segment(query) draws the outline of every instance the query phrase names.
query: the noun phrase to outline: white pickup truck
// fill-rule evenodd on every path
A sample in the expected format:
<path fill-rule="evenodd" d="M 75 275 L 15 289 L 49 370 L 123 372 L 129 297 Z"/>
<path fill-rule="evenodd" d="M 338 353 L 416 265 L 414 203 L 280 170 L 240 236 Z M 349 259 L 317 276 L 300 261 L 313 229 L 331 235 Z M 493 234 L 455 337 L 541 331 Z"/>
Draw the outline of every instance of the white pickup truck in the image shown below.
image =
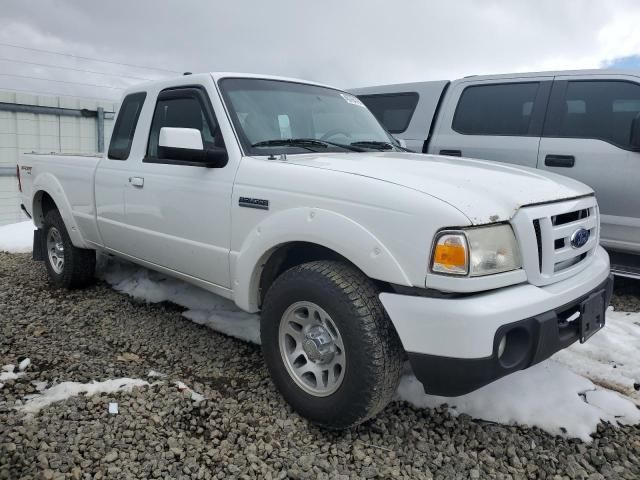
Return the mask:
<path fill-rule="evenodd" d="M 599 245 L 599 213 L 593 191 L 582 183 L 547 172 L 482 161 L 406 153 L 355 96 L 332 88 L 298 80 L 239 74 L 196 74 L 136 87 L 125 93 L 106 157 L 25 154 L 18 166 L 23 206 L 38 228 L 34 236 L 34 258 L 45 261 L 52 284 L 62 287 L 82 287 L 92 280 L 97 252 L 118 256 L 176 277 L 233 300 L 242 310 L 261 313 L 261 336 L 264 358 L 277 388 L 294 409 L 317 424 L 334 429 L 350 427 L 378 413 L 392 397 L 406 358 L 428 393 L 457 396 L 536 363 L 576 341 L 584 342 L 603 326 L 612 288 L 608 256 Z"/>

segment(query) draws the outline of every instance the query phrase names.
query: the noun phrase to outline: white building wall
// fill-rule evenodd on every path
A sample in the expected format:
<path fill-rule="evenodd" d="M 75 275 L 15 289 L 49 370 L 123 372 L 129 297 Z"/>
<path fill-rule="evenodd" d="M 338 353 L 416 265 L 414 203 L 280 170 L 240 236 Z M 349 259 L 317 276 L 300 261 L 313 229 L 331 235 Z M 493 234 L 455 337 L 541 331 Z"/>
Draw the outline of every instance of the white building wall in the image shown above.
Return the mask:
<path fill-rule="evenodd" d="M 14 177 L 6 177 L 2 176 L 0 179 L 0 225 L 22 221 L 28 219 L 20 210 L 18 202 L 18 196 L 17 179 Z"/>
<path fill-rule="evenodd" d="M 93 153 L 97 151 L 97 119 L 93 117 L 74 117 L 16 112 L 0 111 L 0 167 L 15 167 L 20 154 L 28 152 L 34 152 Z M 71 97 L 60 97 L 28 94 L 24 93 L 0 91 L 0 102 L 66 108 L 95 110 L 100 106 L 107 112 L 115 112 L 118 104 L 114 102 Z M 16 176 L 0 176 L 0 225 L 22 221 L 26 219 L 19 206 Z M 105 119 L 105 149 L 107 148 L 115 119 Z"/>

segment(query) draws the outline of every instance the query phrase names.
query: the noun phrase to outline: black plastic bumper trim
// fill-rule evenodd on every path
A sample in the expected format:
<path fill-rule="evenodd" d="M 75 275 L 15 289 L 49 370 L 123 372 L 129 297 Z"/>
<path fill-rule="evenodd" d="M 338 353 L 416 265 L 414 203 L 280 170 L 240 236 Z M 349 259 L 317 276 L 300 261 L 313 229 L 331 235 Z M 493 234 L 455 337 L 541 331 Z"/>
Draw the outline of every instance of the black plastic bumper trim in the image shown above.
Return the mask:
<path fill-rule="evenodd" d="M 575 321 L 571 323 L 564 321 L 580 308 L 582 302 L 598 291 L 605 290 L 605 308 L 609 305 L 613 290 L 613 275 L 609 275 L 605 281 L 584 295 L 567 304 L 547 312 L 502 326 L 495 332 L 492 356 L 483 358 L 471 359 L 455 358 L 407 352 L 414 373 L 423 386 L 426 393 L 452 397 L 464 395 L 507 375 L 527 368 L 540 362 L 577 341 L 580 337 L 579 327 Z M 507 341 L 507 349 L 502 357 L 498 359 L 498 346 L 505 333 L 514 337 Z"/>

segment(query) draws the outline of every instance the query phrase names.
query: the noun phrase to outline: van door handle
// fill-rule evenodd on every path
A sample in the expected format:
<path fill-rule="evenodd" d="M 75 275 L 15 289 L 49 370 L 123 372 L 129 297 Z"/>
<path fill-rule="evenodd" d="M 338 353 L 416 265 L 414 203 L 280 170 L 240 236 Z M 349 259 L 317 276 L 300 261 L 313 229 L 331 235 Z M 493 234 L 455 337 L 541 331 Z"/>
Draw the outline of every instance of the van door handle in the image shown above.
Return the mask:
<path fill-rule="evenodd" d="M 448 149 L 442 149 L 444 150 L 440 150 L 439 154 L 441 155 L 452 156 L 460 157 L 463 155 L 462 154 L 461 150 L 457 150 L 453 149 L 452 150 Z"/>
<path fill-rule="evenodd" d="M 559 167 L 570 168 L 574 166 L 575 162 L 575 157 L 572 155 L 561 155 L 549 154 L 551 155 L 546 155 L 545 160 L 545 165 L 552 167 Z"/>
<path fill-rule="evenodd" d="M 143 188 L 144 184 L 144 178 L 142 177 L 129 177 L 129 181 L 133 187 Z"/>

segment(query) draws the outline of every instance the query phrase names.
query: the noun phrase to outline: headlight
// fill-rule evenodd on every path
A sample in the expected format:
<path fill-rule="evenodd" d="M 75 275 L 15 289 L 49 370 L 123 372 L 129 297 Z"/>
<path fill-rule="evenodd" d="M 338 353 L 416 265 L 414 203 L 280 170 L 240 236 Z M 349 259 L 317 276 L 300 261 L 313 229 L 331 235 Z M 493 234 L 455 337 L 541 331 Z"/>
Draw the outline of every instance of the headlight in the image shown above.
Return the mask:
<path fill-rule="evenodd" d="M 485 227 L 475 228 L 457 231 L 445 231 L 440 233 L 435 243 L 431 265 L 431 270 L 436 273 L 476 276 L 493 274 L 521 268 L 521 262 L 519 248 L 512 229 L 507 223 Z"/>

